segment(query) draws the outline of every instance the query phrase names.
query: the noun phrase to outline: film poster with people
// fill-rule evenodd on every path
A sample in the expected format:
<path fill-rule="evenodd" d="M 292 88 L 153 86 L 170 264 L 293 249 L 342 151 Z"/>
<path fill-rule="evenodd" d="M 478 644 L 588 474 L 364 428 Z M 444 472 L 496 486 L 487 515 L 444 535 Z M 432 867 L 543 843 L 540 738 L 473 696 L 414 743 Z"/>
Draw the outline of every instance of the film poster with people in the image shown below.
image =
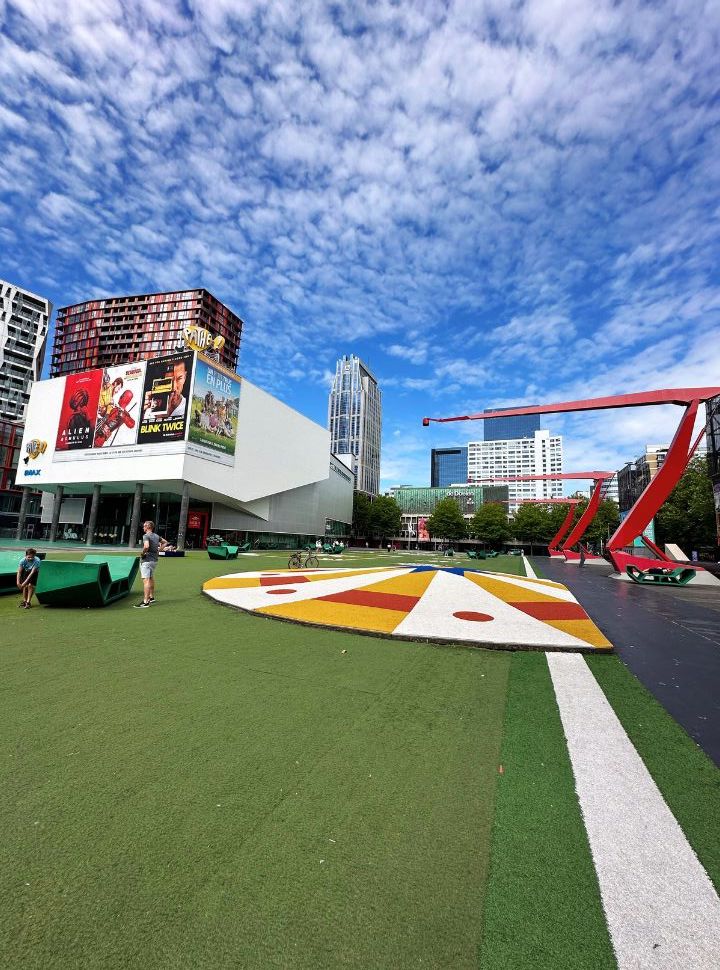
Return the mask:
<path fill-rule="evenodd" d="M 240 394 L 240 379 L 206 362 L 198 355 L 193 390 L 188 441 L 188 450 L 223 464 L 234 465 Z"/>
<path fill-rule="evenodd" d="M 194 352 L 186 351 L 146 361 L 141 415 L 137 437 L 137 445 L 183 441 L 186 435 L 188 415 L 188 398 L 192 384 Z"/>
<path fill-rule="evenodd" d="M 93 447 L 94 436 L 102 378 L 102 370 L 93 370 L 77 374 L 71 374 L 66 377 L 62 404 L 55 446 L 55 453 L 89 449 Z"/>
<path fill-rule="evenodd" d="M 93 445 L 94 448 L 108 448 L 132 445 L 136 443 L 138 425 L 140 421 L 145 369 L 144 363 L 130 363 L 104 369 L 102 372 Z"/>

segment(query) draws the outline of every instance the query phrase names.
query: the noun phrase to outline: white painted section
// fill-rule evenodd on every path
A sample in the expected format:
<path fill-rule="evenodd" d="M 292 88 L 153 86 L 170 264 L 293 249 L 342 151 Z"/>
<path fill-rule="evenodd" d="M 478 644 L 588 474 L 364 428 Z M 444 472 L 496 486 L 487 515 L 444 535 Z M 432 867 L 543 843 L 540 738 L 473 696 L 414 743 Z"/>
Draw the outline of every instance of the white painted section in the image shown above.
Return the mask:
<path fill-rule="evenodd" d="M 461 641 L 496 643 L 514 643 L 526 646 L 589 647 L 587 643 L 536 619 L 514 608 L 461 575 L 439 570 L 418 603 L 393 632 L 398 635 L 449 639 Z M 457 611 L 472 611 L 486 614 L 494 618 L 489 621 L 472 621 L 460 619 L 452 615 Z"/>
<path fill-rule="evenodd" d="M 523 563 L 527 577 L 533 579 L 538 578 L 532 566 L 527 558 L 523 554 L 522 559 Z"/>
<path fill-rule="evenodd" d="M 487 573 L 488 576 L 498 579 L 507 584 L 516 586 L 520 588 L 542 593 L 567 602 L 578 602 L 568 588 L 561 584 L 557 584 L 547 585 L 548 581 L 534 582 L 530 579 L 507 574 L 501 574 Z"/>
<path fill-rule="evenodd" d="M 404 575 L 410 570 L 393 569 L 358 575 L 356 571 L 348 570 L 349 575 L 332 579 L 309 582 L 298 582 L 293 593 L 277 595 L 269 591 L 283 587 L 275 586 L 226 589 L 208 589 L 207 594 L 216 600 L 248 610 L 254 610 L 275 605 L 285 605 L 357 588 L 361 588 L 381 581 Z M 247 578 L 273 574 L 272 573 L 243 573 L 235 575 Z M 299 579 L 303 576 L 303 570 L 296 570 Z M 333 568 L 328 572 L 337 572 Z"/>
<path fill-rule="evenodd" d="M 716 970 L 720 962 L 720 902 L 712 884 L 581 655 L 548 653 L 547 657 L 572 764 L 578 794 L 601 891 L 604 909 L 620 970 L 651 970 Z"/>
<path fill-rule="evenodd" d="M 689 562 L 689 559 L 676 543 L 665 543 L 665 552 L 667 556 L 676 561 L 684 563 Z"/>

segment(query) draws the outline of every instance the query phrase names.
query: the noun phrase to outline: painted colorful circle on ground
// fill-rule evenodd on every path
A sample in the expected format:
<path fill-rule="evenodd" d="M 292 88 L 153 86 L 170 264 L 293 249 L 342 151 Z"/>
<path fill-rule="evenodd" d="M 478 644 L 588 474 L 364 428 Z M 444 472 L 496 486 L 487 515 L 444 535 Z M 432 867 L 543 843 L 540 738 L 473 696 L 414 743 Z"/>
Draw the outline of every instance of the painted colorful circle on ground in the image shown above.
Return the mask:
<path fill-rule="evenodd" d="M 525 649 L 611 650 L 612 646 L 565 585 L 549 581 L 460 568 L 426 566 L 350 568 L 235 573 L 206 581 L 203 592 L 221 603 L 265 616 L 340 629 L 404 638 Z M 282 590 L 282 603 L 277 597 Z"/>

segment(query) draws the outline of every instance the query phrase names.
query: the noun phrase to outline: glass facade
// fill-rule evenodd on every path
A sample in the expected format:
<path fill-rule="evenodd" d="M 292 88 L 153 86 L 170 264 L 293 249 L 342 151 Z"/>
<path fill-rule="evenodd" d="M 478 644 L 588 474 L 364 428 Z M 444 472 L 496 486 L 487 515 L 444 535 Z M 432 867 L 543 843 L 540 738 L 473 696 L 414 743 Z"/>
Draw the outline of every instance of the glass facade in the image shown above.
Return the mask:
<path fill-rule="evenodd" d="M 466 482 L 468 477 L 468 448 L 466 446 L 453 448 L 431 449 L 431 487 L 445 487 Z"/>
<path fill-rule="evenodd" d="M 453 488 L 400 486 L 390 489 L 390 494 L 397 501 L 402 514 L 431 515 L 438 502 L 449 497 L 457 501 L 464 516 L 471 516 L 483 503 L 508 502 L 508 486 L 470 486 Z"/>
<path fill-rule="evenodd" d="M 505 417 L 484 421 L 484 440 L 489 441 L 528 438 L 533 438 L 535 431 L 540 430 L 541 414 L 533 414 Z M 492 413 L 502 409 L 485 408 L 483 413 Z"/>
<path fill-rule="evenodd" d="M 374 377 L 360 359 L 353 355 L 344 357 L 336 363 L 336 371 L 329 398 L 328 413 L 328 424 L 331 440 L 331 450 L 335 455 L 351 456 L 356 489 L 372 496 L 379 494 L 381 429 L 382 421 L 381 392 Z"/>

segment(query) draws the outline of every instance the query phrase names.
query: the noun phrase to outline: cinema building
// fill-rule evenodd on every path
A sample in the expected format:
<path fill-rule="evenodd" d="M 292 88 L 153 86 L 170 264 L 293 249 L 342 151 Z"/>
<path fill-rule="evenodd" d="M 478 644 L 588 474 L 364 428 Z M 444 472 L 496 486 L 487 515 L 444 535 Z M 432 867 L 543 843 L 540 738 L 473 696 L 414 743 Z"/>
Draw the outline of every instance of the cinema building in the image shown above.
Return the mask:
<path fill-rule="evenodd" d="M 321 535 L 348 535 L 352 516 L 353 475 L 330 451 L 329 432 L 196 348 L 213 342 L 197 338 L 201 328 L 190 328 L 189 349 L 68 374 L 34 383 L 28 405 L 17 484 L 43 492 L 42 534 L 28 535 L 22 508 L 17 537 L 135 546 L 145 519 L 155 520 L 158 532 L 181 547 L 201 547 L 211 532 L 263 546 L 290 546 Z"/>

